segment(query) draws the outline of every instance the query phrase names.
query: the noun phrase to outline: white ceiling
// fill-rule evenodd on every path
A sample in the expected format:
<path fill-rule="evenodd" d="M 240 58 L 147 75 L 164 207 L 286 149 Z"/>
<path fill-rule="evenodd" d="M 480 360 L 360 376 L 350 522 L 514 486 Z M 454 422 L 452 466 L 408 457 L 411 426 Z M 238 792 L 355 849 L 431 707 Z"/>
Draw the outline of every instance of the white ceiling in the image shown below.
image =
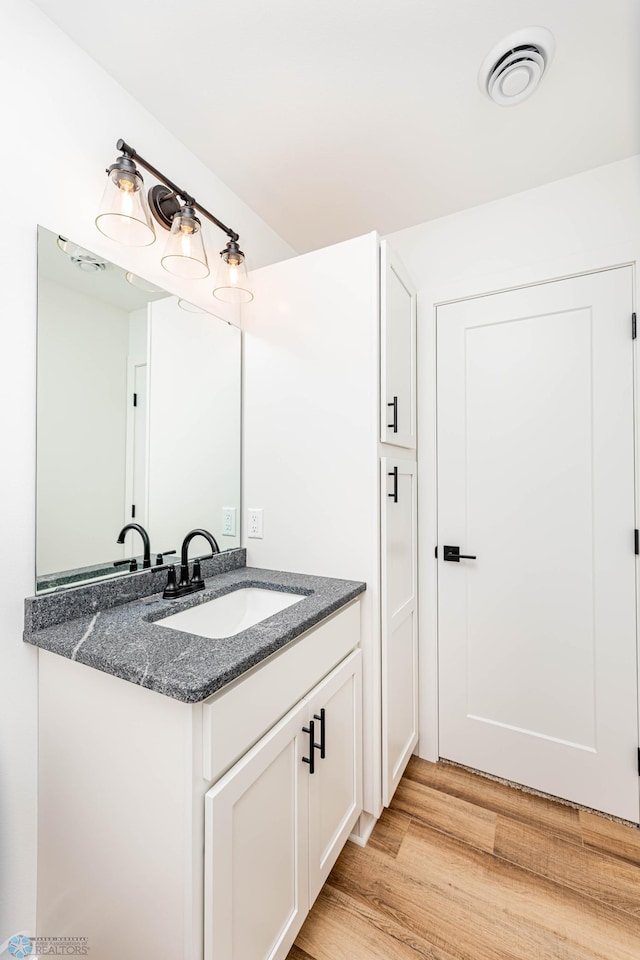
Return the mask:
<path fill-rule="evenodd" d="M 640 152 L 640 76 L 637 46 L 640 35 L 640 0 L 270 0 L 244 0 L 234 3 L 211 0 L 127 0 L 121 5 L 98 5 L 81 0 L 35 0 L 38 5 L 297 250 L 304 251 L 376 229 L 383 234 L 486 202 Z M 492 104 L 478 89 L 477 74 L 486 52 L 506 34 L 531 24 L 549 27 L 556 39 L 555 61 L 534 96 L 509 109 Z M 165 172 L 180 182 L 180 171 Z"/>

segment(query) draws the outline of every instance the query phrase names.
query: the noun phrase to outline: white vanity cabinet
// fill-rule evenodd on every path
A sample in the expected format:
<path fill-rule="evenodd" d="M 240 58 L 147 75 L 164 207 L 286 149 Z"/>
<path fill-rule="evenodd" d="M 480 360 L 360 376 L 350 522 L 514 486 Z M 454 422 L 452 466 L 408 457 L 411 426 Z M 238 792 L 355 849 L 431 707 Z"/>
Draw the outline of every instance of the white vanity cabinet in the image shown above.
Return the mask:
<path fill-rule="evenodd" d="M 88 937 L 91 960 L 133 960 L 146 955 L 158 960 L 278 960 L 285 957 L 310 907 L 362 811 L 360 600 L 356 599 L 201 703 L 187 704 L 39 649 L 39 813 L 37 934 Z M 310 720 L 314 722 L 314 771 L 309 763 Z M 325 757 L 320 753 L 324 715 Z"/>
<path fill-rule="evenodd" d="M 205 960 L 279 960 L 285 956 L 361 811 L 360 699 L 361 653 L 356 650 L 252 748 L 205 796 Z M 312 760 L 311 731 L 315 745 Z"/>

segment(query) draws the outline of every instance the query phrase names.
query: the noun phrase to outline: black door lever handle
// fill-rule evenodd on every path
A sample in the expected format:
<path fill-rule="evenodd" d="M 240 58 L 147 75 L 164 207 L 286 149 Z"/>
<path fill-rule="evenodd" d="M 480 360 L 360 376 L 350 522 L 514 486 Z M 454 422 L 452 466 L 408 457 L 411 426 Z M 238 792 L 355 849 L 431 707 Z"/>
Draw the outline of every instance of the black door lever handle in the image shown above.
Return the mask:
<path fill-rule="evenodd" d="M 460 548 L 457 546 L 445 545 L 443 548 L 443 561 L 459 562 L 462 559 L 470 559 L 474 560 L 478 558 L 474 555 L 465 555 L 460 553 Z"/>

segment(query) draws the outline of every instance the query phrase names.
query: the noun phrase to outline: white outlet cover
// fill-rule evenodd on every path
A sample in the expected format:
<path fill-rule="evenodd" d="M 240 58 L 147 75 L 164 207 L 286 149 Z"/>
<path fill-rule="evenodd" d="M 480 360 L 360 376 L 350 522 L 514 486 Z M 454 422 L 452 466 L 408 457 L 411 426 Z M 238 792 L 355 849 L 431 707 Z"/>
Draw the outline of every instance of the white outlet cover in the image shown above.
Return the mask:
<path fill-rule="evenodd" d="M 247 536 L 248 538 L 261 539 L 263 538 L 263 508 L 248 508 L 248 519 L 249 517 Z"/>
<path fill-rule="evenodd" d="M 235 537 L 237 532 L 237 519 L 236 521 L 237 512 L 236 507 L 222 507 L 222 535 L 224 536 Z"/>

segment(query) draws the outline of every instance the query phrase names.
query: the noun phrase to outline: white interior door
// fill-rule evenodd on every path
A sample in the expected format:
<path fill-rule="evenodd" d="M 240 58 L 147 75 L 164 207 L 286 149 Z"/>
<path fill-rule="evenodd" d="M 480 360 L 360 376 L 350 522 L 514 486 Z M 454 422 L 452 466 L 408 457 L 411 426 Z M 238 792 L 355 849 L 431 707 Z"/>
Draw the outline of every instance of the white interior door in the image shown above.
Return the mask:
<path fill-rule="evenodd" d="M 381 442 L 412 449 L 416 448 L 416 294 L 411 282 L 401 262 L 385 240 L 381 242 L 381 252 Z"/>
<path fill-rule="evenodd" d="M 638 766 L 635 562 L 633 355 L 631 334 L 632 268 L 621 268 L 443 306 L 437 313 L 438 389 L 438 568 L 440 756 L 632 820 L 639 820 Z M 443 556 L 448 545 L 476 558 L 449 563 Z"/>
<path fill-rule="evenodd" d="M 381 587 L 382 609 L 382 743 L 383 765 L 383 803 L 389 804 L 418 739 L 418 638 L 417 575 L 417 473 L 415 460 L 382 458 L 381 463 Z"/>

